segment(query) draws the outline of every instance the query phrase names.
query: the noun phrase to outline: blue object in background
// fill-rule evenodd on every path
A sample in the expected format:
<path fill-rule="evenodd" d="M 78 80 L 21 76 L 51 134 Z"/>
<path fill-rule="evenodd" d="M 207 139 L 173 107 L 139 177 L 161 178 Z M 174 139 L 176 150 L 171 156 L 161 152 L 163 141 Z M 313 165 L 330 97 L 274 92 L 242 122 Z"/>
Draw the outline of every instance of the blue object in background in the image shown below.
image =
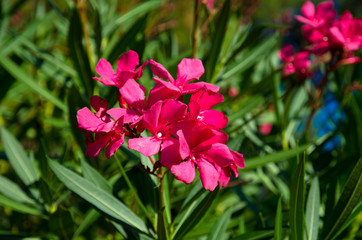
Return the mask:
<path fill-rule="evenodd" d="M 316 133 L 316 137 L 322 137 L 327 134 L 335 131 L 340 121 L 345 121 L 346 117 L 344 113 L 340 108 L 338 101 L 337 101 L 332 93 L 328 93 L 324 100 L 324 106 L 317 111 L 314 116 L 312 120 L 312 128 Z M 330 151 L 342 145 L 342 139 L 341 134 L 335 134 L 323 147 L 323 151 Z"/>

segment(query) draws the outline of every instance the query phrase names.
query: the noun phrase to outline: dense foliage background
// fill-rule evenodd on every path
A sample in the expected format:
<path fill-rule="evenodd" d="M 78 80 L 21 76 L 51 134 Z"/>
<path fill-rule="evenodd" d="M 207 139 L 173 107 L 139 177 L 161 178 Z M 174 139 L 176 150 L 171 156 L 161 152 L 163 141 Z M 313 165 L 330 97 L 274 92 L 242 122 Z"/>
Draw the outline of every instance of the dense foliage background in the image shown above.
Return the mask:
<path fill-rule="evenodd" d="M 100 95 L 109 101 L 111 106 L 116 103 L 116 90 L 101 85 L 93 79 L 97 62 L 103 57 L 114 65 L 121 54 L 131 49 L 138 53 L 142 61 L 152 58 L 162 64 L 175 76 L 181 58 L 194 57 L 203 60 L 205 71 L 202 80 L 216 84 L 224 95 L 224 102 L 216 107 L 228 116 L 229 124 L 225 131 L 230 135 L 228 144 L 231 149 L 244 154 L 246 166 L 226 188 L 211 192 L 203 190 L 199 181 L 188 185 L 177 181 L 169 174 L 165 179 L 166 193 L 165 221 L 176 239 L 362 239 L 361 222 L 362 124 L 361 63 L 343 66 L 329 76 L 329 82 L 324 94 L 333 100 L 322 105 L 312 120 L 315 124 L 306 127 L 311 110 L 312 83 L 309 78 L 301 84 L 294 75 L 283 79 L 279 50 L 286 42 L 299 46 L 304 44 L 300 30 L 301 25 L 292 17 L 299 12 L 302 1 L 256 1 L 248 0 L 216 1 L 214 8 L 209 9 L 201 2 L 196 15 L 193 1 L 138 0 L 118 1 L 87 0 L 0 1 L 0 123 L 1 127 L 0 162 L 0 239 L 118 239 L 149 238 L 136 232 L 103 209 L 89 197 L 80 194 L 69 187 L 66 178 L 79 178 L 108 192 L 146 222 L 148 227 L 157 229 L 157 222 L 147 219 L 141 205 L 154 217 L 159 211 L 157 189 L 157 181 L 140 167 L 139 160 L 145 165 L 149 164 L 148 159 L 124 146 L 116 153 L 121 163 L 121 168 L 113 158 L 107 160 L 102 153 L 97 159 L 84 156 L 84 134 L 76 128 L 76 111 L 88 105 L 91 95 Z M 339 13 L 349 9 L 355 17 L 361 17 L 362 5 L 359 0 L 334 2 Z M 146 69 L 141 83 L 150 87 L 154 84 L 151 69 Z M 126 182 L 123 167 L 130 181 Z M 355 54 L 361 56 L 361 50 Z"/>

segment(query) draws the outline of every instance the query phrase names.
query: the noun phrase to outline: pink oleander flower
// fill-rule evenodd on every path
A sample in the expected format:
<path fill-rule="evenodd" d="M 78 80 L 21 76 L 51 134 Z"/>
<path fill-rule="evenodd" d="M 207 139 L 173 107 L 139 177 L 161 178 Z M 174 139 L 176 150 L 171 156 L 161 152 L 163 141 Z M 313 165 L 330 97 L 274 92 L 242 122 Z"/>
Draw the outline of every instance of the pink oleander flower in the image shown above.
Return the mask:
<path fill-rule="evenodd" d="M 150 156 L 154 155 L 158 153 L 162 142 L 171 138 L 171 132 L 173 124 L 180 120 L 184 118 L 187 110 L 187 105 L 175 100 L 170 99 L 163 101 L 159 101 L 152 106 L 149 110 L 144 113 L 143 118 L 143 126 L 154 136 L 150 137 L 133 138 L 128 140 L 128 147 L 141 153 L 146 156 Z"/>
<path fill-rule="evenodd" d="M 300 22 L 306 24 L 302 28 L 302 33 L 306 40 L 313 43 L 326 42 L 328 41 L 329 28 L 332 22 L 337 14 L 332 1 L 328 1 L 322 2 L 315 8 L 314 4 L 310 1 L 306 1 L 303 5 L 301 9 L 303 16 L 299 15 L 296 16 L 296 19 Z"/>
<path fill-rule="evenodd" d="M 263 123 L 265 124 L 261 124 L 259 127 L 259 130 L 262 135 L 267 135 L 271 132 L 272 128 L 272 124 L 268 123 Z"/>
<path fill-rule="evenodd" d="M 138 116 L 130 110 L 118 108 L 107 110 L 108 106 L 107 102 L 103 99 L 97 96 L 92 96 L 90 103 L 92 107 L 96 112 L 95 115 L 91 110 L 86 107 L 82 108 L 77 112 L 78 128 L 87 132 L 86 137 L 87 140 L 86 155 L 90 157 L 96 157 L 103 148 L 106 147 L 106 151 L 105 156 L 109 159 L 124 142 L 124 135 L 127 133 L 123 126 L 125 123 L 129 123 L 135 120 Z M 95 132 L 95 138 L 93 138 L 90 134 Z"/>
<path fill-rule="evenodd" d="M 311 62 L 309 59 L 309 52 L 305 51 L 303 51 L 299 52 L 294 55 L 294 50 L 292 46 L 293 45 L 287 45 L 283 47 L 282 48 L 280 52 L 280 57 L 285 63 L 283 74 L 285 76 L 292 75 L 290 74 L 297 73 L 298 75 L 301 79 L 305 79 L 307 77 L 311 76 L 311 73 L 309 69 Z"/>
<path fill-rule="evenodd" d="M 334 22 L 333 26 L 330 29 L 330 33 L 332 38 L 331 41 L 333 46 L 338 48 L 343 48 L 345 51 L 350 52 L 356 51 L 362 47 L 362 18 L 353 18 L 350 12 L 348 11 L 342 14 L 338 20 Z"/>
<path fill-rule="evenodd" d="M 206 125 L 204 126 L 209 126 L 215 129 L 222 129 L 226 127 L 228 120 L 226 116 L 222 113 L 216 110 L 212 110 L 211 107 L 223 101 L 223 94 L 215 93 L 211 91 L 200 90 L 191 96 L 189 103 L 189 115 L 190 119 L 196 120 L 196 123 Z"/>
<path fill-rule="evenodd" d="M 203 82 L 189 83 L 194 80 L 198 80 L 204 72 L 204 68 L 202 62 L 197 59 L 190 59 L 184 58 L 178 66 L 177 79 L 175 80 L 167 70 L 160 64 L 152 60 L 150 60 L 151 67 L 152 71 L 157 77 L 152 78 L 154 81 L 163 85 L 167 90 L 162 91 L 166 93 L 172 92 L 174 99 L 177 99 L 185 94 L 190 94 L 194 93 L 202 88 L 215 92 L 219 91 L 219 87 L 209 83 Z M 167 81 L 163 80 L 169 80 Z"/>
<path fill-rule="evenodd" d="M 114 86 L 118 88 L 121 88 L 125 82 L 129 79 L 133 79 L 135 80 L 139 79 L 142 75 L 142 71 L 144 67 L 149 63 L 147 61 L 135 70 L 135 69 L 139 64 L 139 58 L 137 53 L 131 50 L 122 55 L 118 60 L 118 64 L 116 73 L 113 71 L 112 66 L 108 61 L 104 59 L 100 59 L 96 67 L 96 71 L 102 78 L 96 77 L 92 78 L 98 81 L 107 86 Z"/>
<path fill-rule="evenodd" d="M 228 147 L 224 144 L 227 140 L 227 135 L 219 131 L 195 124 L 195 122 L 189 120 L 187 121 L 181 121 L 173 128 L 179 140 L 171 139 L 162 145 L 161 164 L 170 169 L 172 174 L 180 181 L 187 183 L 191 183 L 195 177 L 195 163 L 200 173 L 200 178 L 204 188 L 208 190 L 213 191 L 218 184 L 225 187 L 232 172 L 236 176 L 235 170 L 235 165 L 241 168 L 244 168 L 244 160 L 242 156 L 237 153 L 230 151 Z"/>

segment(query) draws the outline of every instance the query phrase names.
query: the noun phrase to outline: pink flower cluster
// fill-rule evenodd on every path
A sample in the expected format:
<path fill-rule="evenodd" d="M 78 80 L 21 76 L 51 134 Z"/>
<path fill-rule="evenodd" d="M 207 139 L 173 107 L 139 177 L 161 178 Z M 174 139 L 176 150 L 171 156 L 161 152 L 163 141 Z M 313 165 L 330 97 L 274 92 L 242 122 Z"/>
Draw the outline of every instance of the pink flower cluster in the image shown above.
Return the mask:
<path fill-rule="evenodd" d="M 235 177 L 239 176 L 237 167 L 244 168 L 244 159 L 242 154 L 230 150 L 225 143 L 228 139 L 228 135 L 221 131 L 228 123 L 227 117 L 222 113 L 210 108 L 223 101 L 223 95 L 218 92 L 219 88 L 209 83 L 203 82 L 191 82 L 199 79 L 204 72 L 204 68 L 201 61 L 196 59 L 183 59 L 178 66 L 177 79 L 173 78 L 169 72 L 160 64 L 152 60 L 147 61 L 137 68 L 139 61 L 137 53 L 133 51 L 128 51 L 119 58 L 116 72 L 114 72 L 110 63 L 103 59 L 97 63 L 96 72 L 101 76 L 93 78 L 108 86 L 114 86 L 118 88 L 119 108 L 109 108 L 107 101 L 95 95 L 89 100 L 94 112 L 86 107 L 79 110 L 77 114 L 78 127 L 86 133 L 86 154 L 90 157 L 96 157 L 102 149 L 106 147 L 105 156 L 109 159 L 124 142 L 125 136 L 129 137 L 128 147 L 141 153 L 145 156 L 152 156 L 159 153 L 159 164 L 169 169 L 176 179 L 185 183 L 191 183 L 195 177 L 195 164 L 200 174 L 200 178 L 204 188 L 213 191 L 217 185 L 224 187 L 229 183 L 231 173 Z M 155 85 L 146 98 L 145 94 L 145 88 L 136 81 L 142 76 L 142 71 L 149 63 L 154 76 Z M 185 94 L 191 95 L 187 106 L 183 101 Z M 150 136 L 142 137 L 141 134 L 146 128 Z"/>
<path fill-rule="evenodd" d="M 303 24 L 302 31 L 303 36 L 310 45 L 301 51 L 295 54 L 292 45 L 285 45 L 280 52 L 281 59 L 286 63 L 284 69 L 284 76 L 297 73 L 300 79 L 304 79 L 312 75 L 311 68 L 311 62 L 310 58 L 311 54 L 320 56 L 328 52 L 331 54 L 331 63 L 337 66 L 348 64 L 353 64 L 359 62 L 359 58 L 354 56 L 354 53 L 362 47 L 362 18 L 353 18 L 348 10 L 337 19 L 337 13 L 334 7 L 333 1 L 328 1 L 322 2 L 315 7 L 311 1 L 306 1 L 301 9 L 302 15 L 297 15 L 296 19 Z"/>

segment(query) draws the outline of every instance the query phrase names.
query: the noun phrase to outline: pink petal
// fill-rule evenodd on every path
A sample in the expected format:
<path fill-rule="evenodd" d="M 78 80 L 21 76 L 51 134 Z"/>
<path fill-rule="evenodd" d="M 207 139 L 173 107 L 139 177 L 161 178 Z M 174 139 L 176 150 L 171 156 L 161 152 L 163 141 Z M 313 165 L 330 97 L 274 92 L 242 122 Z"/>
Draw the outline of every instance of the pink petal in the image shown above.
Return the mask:
<path fill-rule="evenodd" d="M 124 134 L 116 134 L 118 135 L 114 135 L 112 139 L 106 149 L 105 156 L 109 159 L 116 151 L 116 150 L 120 148 L 120 147 L 124 142 Z"/>
<path fill-rule="evenodd" d="M 112 108 L 107 111 L 107 115 L 108 114 L 115 120 L 117 120 L 120 119 L 123 115 L 124 119 L 124 123 L 130 123 L 135 121 L 140 117 L 138 113 L 139 112 L 130 109 L 118 108 Z"/>
<path fill-rule="evenodd" d="M 164 85 L 160 83 L 156 83 L 155 87 L 152 89 L 151 90 L 147 100 L 147 106 L 151 106 L 158 101 L 172 98 L 173 95 L 174 97 L 175 92 L 164 86 Z"/>
<path fill-rule="evenodd" d="M 94 79 L 99 81 L 105 85 L 113 85 L 114 83 L 113 79 L 114 75 L 114 72 L 110 63 L 106 60 L 102 58 L 101 58 L 98 63 L 96 67 L 96 72 L 103 78 L 101 79 L 96 77 L 92 79 Z"/>
<path fill-rule="evenodd" d="M 261 124 L 259 127 L 259 130 L 262 135 L 267 135 L 271 132 L 272 128 L 272 124 L 268 123 L 263 123 L 265 124 Z"/>
<path fill-rule="evenodd" d="M 279 54 L 281 59 L 285 62 L 288 62 L 292 60 L 294 54 L 294 50 L 292 45 L 290 44 L 283 46 L 281 49 Z"/>
<path fill-rule="evenodd" d="M 177 180 L 181 181 L 187 184 L 191 183 L 195 177 L 195 167 L 193 162 L 191 161 L 185 161 L 176 165 L 172 165 L 171 169 L 171 172 Z"/>
<path fill-rule="evenodd" d="M 201 110 L 204 110 L 209 109 L 219 103 L 223 102 L 223 95 L 212 91 L 200 90 L 192 95 L 190 99 L 190 102 L 193 101 L 198 103 L 200 107 Z"/>
<path fill-rule="evenodd" d="M 124 84 L 119 90 L 120 93 L 122 97 L 126 101 L 128 105 L 137 109 L 137 108 L 141 108 L 144 106 L 145 94 L 145 88 L 141 85 L 137 83 L 134 79 L 128 79 Z"/>
<path fill-rule="evenodd" d="M 183 89 L 183 93 L 181 94 L 190 94 L 194 93 L 203 88 L 204 88 L 208 91 L 211 91 L 215 93 L 219 91 L 220 88 L 212 84 L 204 82 L 199 82 L 195 83 L 187 84 Z"/>
<path fill-rule="evenodd" d="M 161 64 L 154 61 L 155 60 L 150 60 L 151 68 L 152 72 L 158 77 L 165 80 L 169 80 L 173 85 L 175 82 L 175 81 L 171 75 L 165 68 L 165 67 L 161 65 Z"/>
<path fill-rule="evenodd" d="M 179 101 L 168 99 L 169 100 L 165 100 L 162 107 L 162 111 L 160 113 L 158 121 L 158 125 L 166 126 L 168 124 L 173 123 L 182 119 L 183 119 L 186 113 L 187 109 L 187 105 Z"/>
<path fill-rule="evenodd" d="M 162 165 L 162 166 L 166 167 L 170 169 L 173 165 L 176 165 L 182 162 L 183 159 L 181 157 L 179 151 L 179 142 L 177 139 L 171 138 L 169 139 L 163 140 L 161 147 L 161 157 L 160 161 Z"/>
<path fill-rule="evenodd" d="M 335 38 L 333 39 L 342 44 L 343 43 L 346 41 L 345 37 L 343 35 L 337 27 L 331 27 L 330 30 L 331 35 Z"/>
<path fill-rule="evenodd" d="M 152 79 L 157 83 L 159 83 L 163 85 L 169 89 L 176 92 L 180 92 L 180 89 L 173 84 L 174 83 L 164 81 L 160 79 L 153 77 Z"/>
<path fill-rule="evenodd" d="M 313 21 L 312 21 L 309 19 L 299 15 L 296 15 L 295 17 L 299 22 L 309 25 L 313 25 Z"/>
<path fill-rule="evenodd" d="M 302 14 L 308 18 L 309 19 L 313 19 L 315 15 L 315 8 L 314 4 L 310 1 L 306 1 L 303 5 L 301 9 Z"/>
<path fill-rule="evenodd" d="M 240 168 L 244 168 L 245 166 L 244 158 L 243 155 L 235 151 L 231 151 L 232 154 L 234 158 L 235 164 Z"/>
<path fill-rule="evenodd" d="M 190 149 L 183 133 L 182 130 L 178 130 L 180 131 L 177 131 L 177 135 L 179 138 L 179 143 L 180 147 L 179 149 L 180 155 L 182 159 L 186 159 L 189 155 L 190 157 Z"/>
<path fill-rule="evenodd" d="M 336 16 L 337 14 L 335 8 L 334 10 L 334 5 L 333 1 L 323 1 L 325 2 L 321 2 L 316 8 L 316 10 L 315 17 L 318 19 L 324 19 L 325 21 L 329 21 L 333 20 Z"/>
<path fill-rule="evenodd" d="M 200 110 L 200 105 L 196 102 L 190 100 L 188 107 L 189 105 L 189 115 L 191 115 L 193 120 L 197 120 L 196 119 L 199 114 Z"/>
<path fill-rule="evenodd" d="M 198 159 L 197 164 L 198 169 L 200 173 L 200 178 L 203 186 L 206 190 L 213 191 L 216 187 L 218 183 L 219 175 L 219 174 L 215 167 L 209 162 L 203 159 Z"/>
<path fill-rule="evenodd" d="M 195 79 L 197 80 L 201 77 L 204 72 L 204 68 L 202 63 L 201 60 L 197 59 L 192 59 L 184 58 L 178 65 L 177 81 L 177 85 L 184 85 L 190 81 Z"/>
<path fill-rule="evenodd" d="M 234 158 L 231 152 L 228 147 L 224 144 L 218 143 L 216 143 L 211 145 L 210 149 L 205 152 L 205 155 L 207 155 L 209 160 L 215 163 L 221 167 L 225 167 L 228 165 L 229 165 L 234 162 Z"/>
<path fill-rule="evenodd" d="M 155 135 L 157 134 L 156 132 L 159 126 L 158 124 L 159 122 L 159 118 L 161 111 L 163 103 L 163 101 L 159 101 L 152 105 L 150 109 L 149 109 L 144 113 L 143 118 L 144 125 L 151 133 Z"/>
<path fill-rule="evenodd" d="M 114 125 L 114 121 L 106 123 L 104 122 L 99 118 L 97 117 L 86 107 L 82 108 L 83 109 L 78 110 L 77 115 L 78 124 L 79 128 L 93 132 L 107 132 L 111 131 Z"/>
<path fill-rule="evenodd" d="M 118 60 L 117 73 L 119 73 L 122 71 L 133 71 L 139 64 L 139 59 L 138 55 L 135 51 L 129 50 L 129 51 L 121 55 L 121 56 Z"/>
<path fill-rule="evenodd" d="M 104 110 L 108 109 L 108 104 L 106 100 L 98 96 L 92 96 L 90 100 L 90 104 L 94 110 L 98 112 L 100 110 Z"/>
<path fill-rule="evenodd" d="M 96 157 L 99 153 L 108 143 L 111 138 L 111 135 L 107 134 L 103 135 L 101 135 L 95 142 L 88 144 L 86 148 L 86 152 L 85 152 L 87 156 L 92 157 Z"/>
<path fill-rule="evenodd" d="M 229 168 L 220 168 L 218 172 L 219 173 L 219 177 L 218 182 L 220 187 L 226 187 L 228 183 L 230 180 L 230 173 L 228 169 Z"/>
<path fill-rule="evenodd" d="M 306 40 L 312 43 L 316 43 L 323 42 L 324 40 L 324 35 L 318 30 L 313 27 L 308 25 L 304 25 L 303 27 L 302 25 L 302 33 L 303 35 Z"/>
<path fill-rule="evenodd" d="M 228 118 L 222 113 L 216 110 L 205 110 L 200 113 L 199 116 L 200 117 L 202 122 L 215 128 L 216 129 L 222 129 L 226 127 L 228 122 Z"/>
<path fill-rule="evenodd" d="M 161 143 L 161 140 L 159 140 L 154 137 L 143 137 L 141 138 L 133 138 L 128 140 L 128 148 L 131 149 L 135 150 L 141 153 L 145 156 L 151 156 L 156 154 L 159 152 Z"/>

